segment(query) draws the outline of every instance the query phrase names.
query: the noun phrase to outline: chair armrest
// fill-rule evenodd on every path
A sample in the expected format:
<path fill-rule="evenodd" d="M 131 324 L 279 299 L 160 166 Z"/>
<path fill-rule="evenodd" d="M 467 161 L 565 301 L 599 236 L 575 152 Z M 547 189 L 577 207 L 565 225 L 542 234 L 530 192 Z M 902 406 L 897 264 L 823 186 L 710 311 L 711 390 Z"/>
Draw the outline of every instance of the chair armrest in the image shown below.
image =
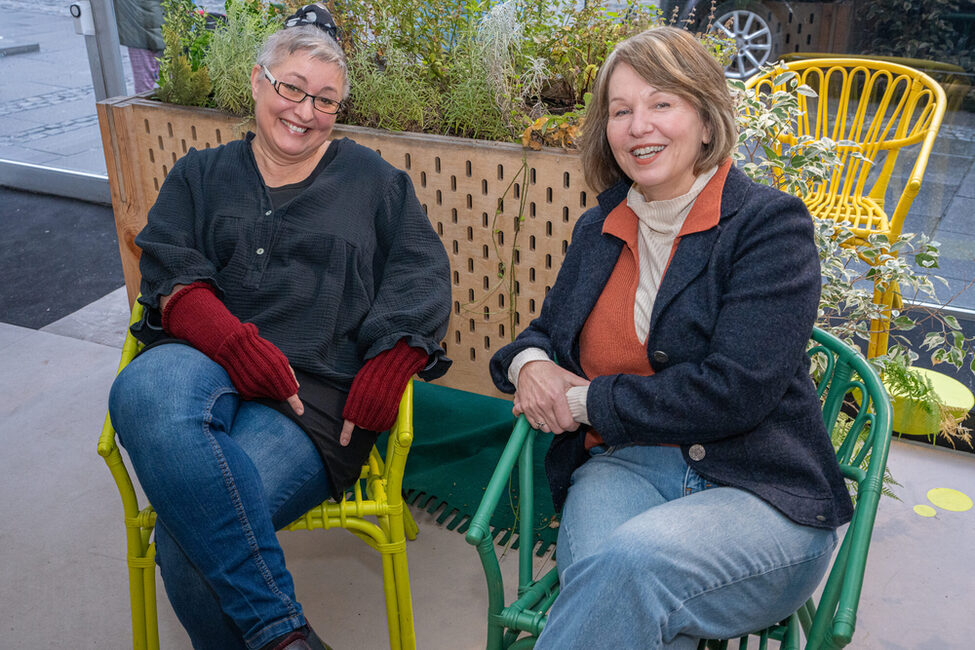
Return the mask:
<path fill-rule="evenodd" d="M 116 440 L 116 433 L 111 423 L 109 415 L 107 413 L 104 424 L 98 440 L 97 450 L 99 455 L 107 459 L 117 447 Z M 132 361 L 143 346 L 132 334 L 130 330 L 127 330 L 116 375 Z M 143 310 L 142 304 L 136 301 L 132 310 L 129 321 L 130 327 L 142 318 Z"/>
<path fill-rule="evenodd" d="M 526 442 L 535 436 L 529 435 L 532 431 L 525 416 L 520 414 L 508 442 L 486 488 L 485 493 L 470 523 L 466 536 L 467 543 L 477 547 L 483 540 L 491 538 L 490 525 L 490 520 L 496 509 L 502 495 L 506 492 L 510 476 Z"/>

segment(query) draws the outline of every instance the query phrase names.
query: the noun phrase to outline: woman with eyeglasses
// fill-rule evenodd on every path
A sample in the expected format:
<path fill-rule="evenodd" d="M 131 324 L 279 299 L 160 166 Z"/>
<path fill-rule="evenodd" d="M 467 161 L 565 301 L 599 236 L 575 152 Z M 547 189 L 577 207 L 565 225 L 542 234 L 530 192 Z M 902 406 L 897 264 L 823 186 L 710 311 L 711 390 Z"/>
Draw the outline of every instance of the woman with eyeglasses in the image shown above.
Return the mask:
<path fill-rule="evenodd" d="M 196 648 L 325 648 L 302 614 L 275 532 L 329 497 L 337 498 L 353 484 L 379 433 L 393 425 L 402 392 L 414 372 L 429 380 L 443 374 L 449 365 L 440 346 L 450 312 L 449 266 L 445 252 L 415 196 L 409 177 L 352 140 L 331 138 L 336 115 L 349 92 L 346 65 L 331 16 L 317 4 L 304 7 L 263 46 L 251 73 L 256 129 L 241 140 L 203 151 L 191 150 L 170 171 L 136 243 L 142 248 L 140 299 L 146 315 L 132 330 L 148 347 L 117 376 L 110 397 L 110 416 L 156 514 L 157 559 L 171 603 Z"/>

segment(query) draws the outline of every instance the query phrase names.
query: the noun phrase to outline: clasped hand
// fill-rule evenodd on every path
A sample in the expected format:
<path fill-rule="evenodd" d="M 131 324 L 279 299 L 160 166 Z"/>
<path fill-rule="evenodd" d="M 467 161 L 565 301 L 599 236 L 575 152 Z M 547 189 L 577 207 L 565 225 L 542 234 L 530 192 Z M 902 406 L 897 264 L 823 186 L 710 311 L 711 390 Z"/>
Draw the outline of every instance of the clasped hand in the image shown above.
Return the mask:
<path fill-rule="evenodd" d="M 532 427 L 556 434 L 577 430 L 580 424 L 573 419 L 566 395 L 568 389 L 577 386 L 589 386 L 589 381 L 562 368 L 552 361 L 539 361 L 527 362 L 519 371 L 517 391 L 514 396 L 513 414 L 517 416 L 524 413 Z"/>

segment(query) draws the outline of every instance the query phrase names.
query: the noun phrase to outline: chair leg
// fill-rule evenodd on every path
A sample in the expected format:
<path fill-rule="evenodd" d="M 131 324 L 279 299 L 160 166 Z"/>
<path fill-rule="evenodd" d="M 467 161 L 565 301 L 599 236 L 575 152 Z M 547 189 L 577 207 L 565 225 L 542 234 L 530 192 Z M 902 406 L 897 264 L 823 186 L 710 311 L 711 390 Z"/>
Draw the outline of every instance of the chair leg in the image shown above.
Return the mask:
<path fill-rule="evenodd" d="M 392 555 L 382 552 L 383 585 L 386 608 L 388 630 L 391 650 L 401 650 L 402 646 L 400 633 L 398 605 L 396 597 L 395 575 L 393 569 Z"/>
<path fill-rule="evenodd" d="M 129 556 L 130 607 L 132 623 L 133 645 L 134 650 L 159 650 L 159 641 L 155 586 L 155 546 L 151 543 L 143 556 Z"/>
<path fill-rule="evenodd" d="M 409 509 L 404 502 L 403 508 L 404 524 L 406 538 L 411 541 L 415 540 L 418 534 L 418 526 Z"/>
<path fill-rule="evenodd" d="M 155 586 L 155 567 L 148 567 L 143 569 L 144 575 L 145 619 L 145 626 L 146 644 L 147 650 L 159 650 L 159 639 L 157 609 Z"/>
<path fill-rule="evenodd" d="M 382 560 L 385 598 L 391 650 L 416 650 L 412 605 L 409 584 L 409 577 L 405 551 L 382 553 Z"/>
<path fill-rule="evenodd" d="M 416 645 L 414 623 L 407 557 L 405 550 L 392 556 L 392 567 L 394 574 L 395 591 L 399 621 L 399 628 L 402 650 L 415 650 Z"/>
<path fill-rule="evenodd" d="M 133 650 L 147 650 L 145 590 L 144 570 L 130 565 L 129 570 L 130 605 Z"/>
<path fill-rule="evenodd" d="M 871 335 L 869 340 L 867 358 L 873 358 L 886 354 L 888 349 L 892 306 L 895 301 L 900 301 L 899 287 L 895 284 L 894 286 L 885 288 L 881 285 L 875 286 L 874 293 L 874 303 L 883 306 L 883 314 L 881 319 L 872 320 L 870 324 Z"/>

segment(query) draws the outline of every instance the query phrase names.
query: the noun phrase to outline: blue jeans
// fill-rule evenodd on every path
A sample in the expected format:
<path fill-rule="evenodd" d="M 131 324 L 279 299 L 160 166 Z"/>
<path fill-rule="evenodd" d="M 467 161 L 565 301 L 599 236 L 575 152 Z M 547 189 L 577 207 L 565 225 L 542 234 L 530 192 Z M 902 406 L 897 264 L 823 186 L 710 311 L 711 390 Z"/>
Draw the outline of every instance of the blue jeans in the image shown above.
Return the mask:
<path fill-rule="evenodd" d="M 257 648 L 306 624 L 275 531 L 330 496 L 324 463 L 310 439 L 295 422 L 266 405 L 241 400 L 223 368 L 189 345 L 169 344 L 148 349 L 122 370 L 112 387 L 109 404 L 112 422 L 148 498 L 157 512 L 156 536 L 157 557 L 169 599 L 196 648 Z"/>
<path fill-rule="evenodd" d="M 679 448 L 659 446 L 626 446 L 614 448 L 596 447 L 587 461 L 573 473 L 557 542 L 557 561 L 562 588 L 535 648 L 642 648 L 696 648 L 698 638 L 731 638 L 773 624 L 793 613 L 812 593 L 827 570 L 836 541 L 835 531 L 798 525 L 754 495 L 738 489 L 711 485 L 686 464 Z"/>

